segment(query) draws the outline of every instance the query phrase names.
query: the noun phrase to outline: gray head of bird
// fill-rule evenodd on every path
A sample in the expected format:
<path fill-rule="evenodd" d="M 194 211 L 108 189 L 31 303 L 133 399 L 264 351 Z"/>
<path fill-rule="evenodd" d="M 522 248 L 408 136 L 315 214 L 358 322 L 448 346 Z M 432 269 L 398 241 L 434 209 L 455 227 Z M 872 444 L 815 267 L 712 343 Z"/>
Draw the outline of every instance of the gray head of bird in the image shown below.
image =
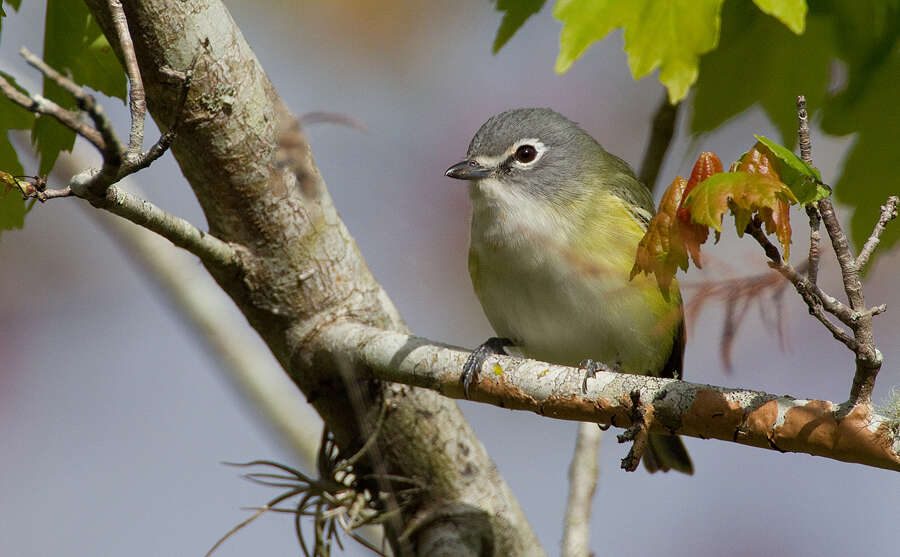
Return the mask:
<path fill-rule="evenodd" d="M 583 197 L 591 188 L 602 187 L 604 176 L 621 171 L 622 162 L 608 153 L 587 133 L 577 124 L 549 108 L 521 108 L 506 111 L 492 117 L 484 123 L 475 135 L 468 148 L 466 159 L 450 167 L 445 173 L 447 177 L 472 181 L 475 188 L 479 188 L 479 182 L 489 181 L 513 193 L 552 202 L 571 202 Z"/>

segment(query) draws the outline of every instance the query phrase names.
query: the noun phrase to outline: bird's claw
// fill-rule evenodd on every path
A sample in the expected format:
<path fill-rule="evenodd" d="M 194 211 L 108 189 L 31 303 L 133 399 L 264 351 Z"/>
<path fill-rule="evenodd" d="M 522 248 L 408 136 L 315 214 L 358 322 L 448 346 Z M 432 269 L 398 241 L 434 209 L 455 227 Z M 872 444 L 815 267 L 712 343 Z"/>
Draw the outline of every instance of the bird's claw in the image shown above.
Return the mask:
<path fill-rule="evenodd" d="M 463 367 L 461 379 L 465 397 L 469 399 L 469 389 L 471 385 L 477 378 L 483 364 L 488 357 L 492 355 L 506 355 L 505 347 L 514 344 L 510 339 L 497 337 L 491 337 L 474 350 L 469 356 Z"/>
<path fill-rule="evenodd" d="M 587 380 L 595 377 L 598 371 L 610 371 L 618 373 L 620 371 L 619 362 L 615 363 L 613 368 L 602 362 L 586 359 L 579 364 L 579 367 L 584 369 L 585 373 L 582 384 L 582 389 L 583 393 L 587 394 Z"/>

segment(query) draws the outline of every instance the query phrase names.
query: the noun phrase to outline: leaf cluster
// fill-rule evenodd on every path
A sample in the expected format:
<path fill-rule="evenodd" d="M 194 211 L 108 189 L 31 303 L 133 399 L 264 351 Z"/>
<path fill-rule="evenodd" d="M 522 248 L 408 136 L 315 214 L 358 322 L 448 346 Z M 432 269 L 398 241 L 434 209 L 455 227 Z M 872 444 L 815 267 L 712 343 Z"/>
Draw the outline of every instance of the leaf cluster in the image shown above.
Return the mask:
<path fill-rule="evenodd" d="M 788 149 L 762 136 L 756 136 L 758 142 L 734 163 L 728 172 L 724 172 L 720 159 L 712 152 L 701 153 L 688 180 L 677 176 L 664 193 L 658 210 L 639 244 L 631 276 L 642 272 L 655 275 L 661 289 L 666 290 L 678 269 L 687 270 L 690 258 L 698 268 L 702 266 L 700 247 L 708 238 L 709 230 L 713 229 L 717 240 L 721 234 L 723 218 L 727 213 L 733 215 L 737 234 L 741 237 L 751 225 L 763 227 L 766 234 L 775 234 L 787 260 L 791 243 L 790 206 L 796 204 L 807 205 L 827 196 L 831 192 L 822 182 L 818 170 L 808 165 Z"/>

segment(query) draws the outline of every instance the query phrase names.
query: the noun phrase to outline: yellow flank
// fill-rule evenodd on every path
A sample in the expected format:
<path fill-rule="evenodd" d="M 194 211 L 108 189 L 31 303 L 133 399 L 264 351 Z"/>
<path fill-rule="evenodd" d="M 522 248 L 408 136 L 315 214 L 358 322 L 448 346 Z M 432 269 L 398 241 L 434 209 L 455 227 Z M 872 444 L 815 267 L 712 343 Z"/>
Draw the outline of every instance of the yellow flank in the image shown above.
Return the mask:
<path fill-rule="evenodd" d="M 499 376 L 503 375 L 503 370 L 500 364 L 495 363 L 493 368 L 493 372 L 495 376 Z"/>
<path fill-rule="evenodd" d="M 622 199 L 605 191 L 596 193 L 590 203 L 584 204 L 590 206 L 590 212 L 584 215 L 582 222 L 583 228 L 575 233 L 573 237 L 582 240 L 573 242 L 573 253 L 583 253 L 597 273 L 604 271 L 616 274 L 626 273 L 630 275 L 630 271 L 634 264 L 637 247 L 644 235 L 645 230 L 632 214 Z M 647 305 L 662 320 L 660 324 L 668 324 L 662 332 L 667 332 L 675 328 L 681 320 L 681 298 L 677 280 L 673 280 L 666 293 L 661 290 L 656 280 L 652 277 L 642 273 L 630 281 L 631 286 L 639 290 Z"/>

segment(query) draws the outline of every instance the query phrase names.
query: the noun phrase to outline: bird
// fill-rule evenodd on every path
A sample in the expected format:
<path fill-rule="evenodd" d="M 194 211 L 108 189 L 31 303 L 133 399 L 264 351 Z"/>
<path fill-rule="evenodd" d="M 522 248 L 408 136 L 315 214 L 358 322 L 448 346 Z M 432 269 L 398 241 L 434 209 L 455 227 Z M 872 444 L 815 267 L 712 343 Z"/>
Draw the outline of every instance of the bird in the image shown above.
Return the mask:
<path fill-rule="evenodd" d="M 489 339 L 472 352 L 464 368 L 462 380 L 466 395 L 486 357 L 514 348 L 526 358 L 586 368 L 585 385 L 597 370 L 612 369 L 634 374 L 682 378 L 685 337 L 683 305 L 677 280 L 664 289 L 648 275 L 630 276 L 637 248 L 654 213 L 653 197 L 625 161 L 607 152 L 592 136 L 574 122 L 549 108 L 517 108 L 492 116 L 479 129 L 469 144 L 465 159 L 449 167 L 444 176 L 467 181 L 471 207 L 468 269 L 474 289 L 486 316 L 497 336 Z M 649 472 L 674 470 L 692 475 L 694 467 L 680 437 L 652 433 L 642 460 Z"/>

